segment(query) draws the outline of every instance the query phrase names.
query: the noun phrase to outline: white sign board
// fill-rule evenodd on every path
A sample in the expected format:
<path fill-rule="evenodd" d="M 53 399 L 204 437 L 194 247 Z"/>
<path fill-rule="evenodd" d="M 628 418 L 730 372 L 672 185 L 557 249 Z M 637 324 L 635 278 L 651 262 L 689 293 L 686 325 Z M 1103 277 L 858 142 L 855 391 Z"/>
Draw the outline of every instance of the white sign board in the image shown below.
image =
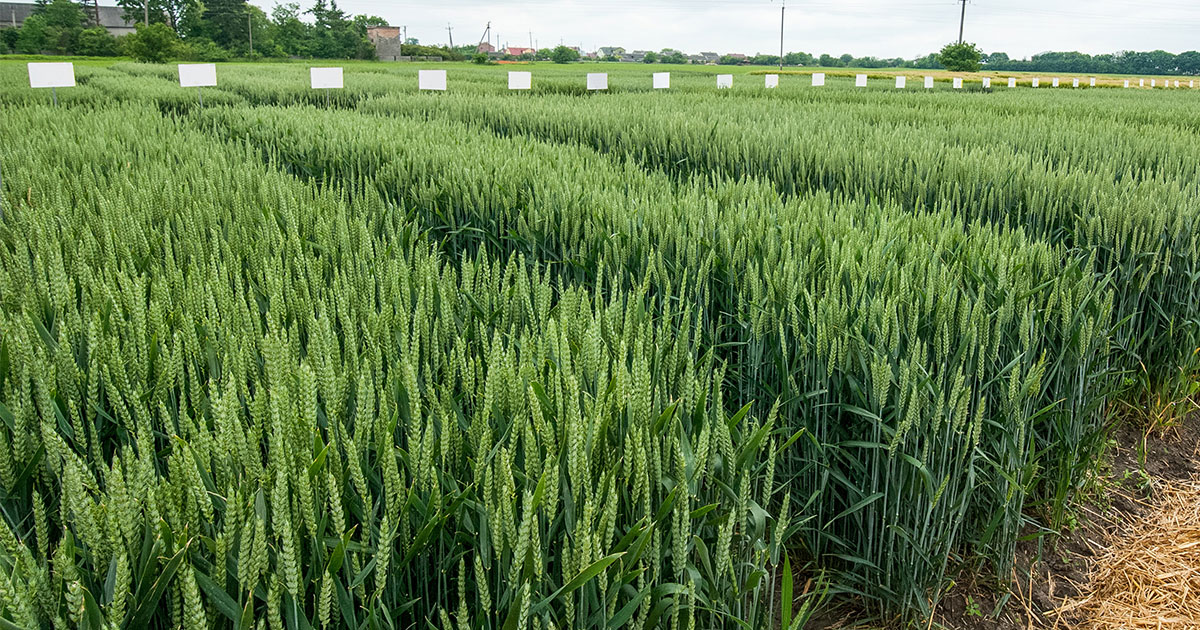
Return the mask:
<path fill-rule="evenodd" d="M 419 70 L 419 90 L 445 91 L 447 88 L 447 74 L 445 70 Z"/>
<path fill-rule="evenodd" d="M 1194 88 L 1194 80 L 1190 81 L 1189 82 L 1189 88 Z"/>
<path fill-rule="evenodd" d="M 31 88 L 45 88 L 72 87 L 76 85 L 73 66 L 71 62 L 59 63 L 46 63 L 32 62 L 27 64 Z"/>
<path fill-rule="evenodd" d="M 932 89 L 934 86 L 934 78 L 931 76 L 925 76 L 924 79 L 924 88 L 928 89 Z"/>
<path fill-rule="evenodd" d="M 670 89 L 670 72 L 659 72 L 657 73 L 653 73 L 653 89 Z"/>
<path fill-rule="evenodd" d="M 1089 79 L 1089 86 L 1091 87 L 1095 87 L 1096 85 L 1096 78 L 1093 77 Z"/>
<path fill-rule="evenodd" d="M 733 84 L 733 74 L 723 74 L 721 75 L 717 75 L 717 89 L 725 89 L 732 88 Z"/>
<path fill-rule="evenodd" d="M 608 77 L 606 73 L 589 73 L 587 76 L 587 90 L 608 90 Z"/>
<path fill-rule="evenodd" d="M 812 76 L 812 87 L 820 87 L 825 85 L 825 73 L 813 73 Z"/>
<path fill-rule="evenodd" d="M 341 89 L 344 87 L 343 76 L 343 68 L 339 67 L 328 67 L 322 68 L 314 67 L 310 69 L 310 81 L 312 89 Z"/>
<path fill-rule="evenodd" d="M 1040 79 L 1038 78 L 1033 78 L 1032 81 L 1032 87 L 1034 88 L 1038 88 L 1040 84 Z"/>
<path fill-rule="evenodd" d="M 1174 87 L 1177 88 L 1179 87 L 1179 81 L 1177 80 L 1175 81 L 1174 82 Z"/>
<path fill-rule="evenodd" d="M 1152 79 L 1151 82 L 1151 88 L 1156 87 L 1157 82 L 1156 79 Z"/>
<path fill-rule="evenodd" d="M 508 90 L 530 90 L 532 85 L 532 73 L 527 71 L 510 71 L 508 74 Z"/>
<path fill-rule="evenodd" d="M 906 76 L 897 76 L 895 80 L 895 85 L 896 89 L 904 89 L 906 86 Z"/>
<path fill-rule="evenodd" d="M 963 85 L 963 79 L 960 77 L 955 77 L 953 80 L 953 89 L 962 89 Z"/>
<path fill-rule="evenodd" d="M 765 88 L 777 88 L 779 84 L 779 76 L 775 74 L 769 74 L 765 76 Z"/>
<path fill-rule="evenodd" d="M 1145 84 L 1145 80 L 1143 79 L 1139 79 L 1139 87 L 1144 87 Z"/>
<path fill-rule="evenodd" d="M 178 67 L 179 78 L 181 87 L 197 87 L 216 86 L 217 84 L 215 64 L 179 64 Z"/>
<path fill-rule="evenodd" d="M 857 74 L 856 77 L 855 87 L 867 87 L 867 75 L 863 74 Z"/>
<path fill-rule="evenodd" d="M 982 80 L 983 88 L 987 89 L 991 88 L 991 78 L 989 77 L 984 77 Z"/>
<path fill-rule="evenodd" d="M 1072 83 L 1072 87 L 1074 88 L 1078 88 L 1079 86 L 1079 79 L 1075 78 Z"/>
<path fill-rule="evenodd" d="M 1130 82 L 1129 80 L 1125 80 L 1124 83 L 1124 88 L 1129 88 L 1130 86 Z"/>
<path fill-rule="evenodd" d="M 1009 78 L 1008 81 L 1008 87 L 1011 88 L 1015 88 L 1017 82 L 1016 78 Z"/>
<path fill-rule="evenodd" d="M 1060 79 L 1056 77 L 1052 79 L 1052 87 L 1059 87 L 1060 83 Z"/>

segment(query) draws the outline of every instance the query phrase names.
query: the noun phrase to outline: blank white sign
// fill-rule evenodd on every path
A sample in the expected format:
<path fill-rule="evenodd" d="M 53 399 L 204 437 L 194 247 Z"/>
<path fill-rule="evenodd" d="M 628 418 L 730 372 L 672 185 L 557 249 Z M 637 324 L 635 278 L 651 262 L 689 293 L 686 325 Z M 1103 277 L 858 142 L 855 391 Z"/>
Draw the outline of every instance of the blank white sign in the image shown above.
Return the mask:
<path fill-rule="evenodd" d="M 1072 83 L 1072 87 L 1074 88 L 1078 88 L 1079 86 L 1079 79 L 1075 78 Z"/>
<path fill-rule="evenodd" d="M 906 86 L 906 76 L 897 76 L 895 82 L 895 87 L 898 89 L 904 89 Z"/>
<path fill-rule="evenodd" d="M 1038 78 L 1033 78 L 1032 81 L 1032 87 L 1037 89 L 1040 85 L 1040 79 Z"/>
<path fill-rule="evenodd" d="M 816 87 L 825 86 L 825 73 L 812 73 L 812 86 Z"/>
<path fill-rule="evenodd" d="M 419 90 L 445 91 L 447 88 L 447 74 L 445 70 L 419 70 Z"/>
<path fill-rule="evenodd" d="M 1190 81 L 1189 82 L 1189 88 L 1194 88 L 1194 80 Z"/>
<path fill-rule="evenodd" d="M 1089 86 L 1091 87 L 1095 87 L 1096 85 L 1096 77 L 1095 79 L 1094 77 L 1089 79 Z"/>
<path fill-rule="evenodd" d="M 1156 79 L 1152 79 L 1151 82 L 1151 87 L 1156 87 Z"/>
<path fill-rule="evenodd" d="M 217 84 L 215 64 L 179 64 L 178 67 L 179 78 L 181 87 L 197 87 L 216 86 Z"/>
<path fill-rule="evenodd" d="M 670 89 L 670 72 L 659 72 L 653 74 L 653 89 Z"/>
<path fill-rule="evenodd" d="M 45 88 L 72 87 L 76 86 L 73 66 L 71 62 L 46 63 L 32 62 L 27 64 L 31 88 Z"/>
<path fill-rule="evenodd" d="M 963 85 L 963 79 L 959 77 L 955 77 L 953 80 L 953 89 L 962 89 Z"/>
<path fill-rule="evenodd" d="M 531 72 L 525 71 L 510 71 L 508 74 L 508 89 L 513 90 L 527 90 L 531 89 L 532 80 L 532 76 Z"/>
<path fill-rule="evenodd" d="M 991 78 L 989 77 L 984 77 L 982 80 L 983 86 L 985 89 L 989 89 L 991 86 Z"/>
<path fill-rule="evenodd" d="M 934 86 L 934 78 L 930 76 L 926 76 L 924 79 L 924 87 L 927 89 L 932 89 Z"/>
<path fill-rule="evenodd" d="M 1143 79 L 1139 79 L 1139 87 L 1144 87 L 1145 84 L 1145 80 Z"/>
<path fill-rule="evenodd" d="M 343 68 L 339 67 L 329 67 L 319 68 L 315 67 L 310 69 L 310 80 L 312 89 L 340 89 L 344 87 L 343 78 Z"/>
<path fill-rule="evenodd" d="M 1058 77 L 1052 79 L 1052 87 L 1059 87 L 1060 82 Z"/>
<path fill-rule="evenodd" d="M 606 73 L 589 73 L 587 76 L 587 90 L 608 90 L 608 77 Z"/>
<path fill-rule="evenodd" d="M 1015 88 L 1017 82 L 1016 78 L 1009 78 L 1008 81 L 1008 87 L 1011 88 Z"/>
<path fill-rule="evenodd" d="M 1130 82 L 1129 80 L 1125 80 L 1124 83 L 1124 88 L 1129 88 L 1130 86 Z"/>
<path fill-rule="evenodd" d="M 723 74 L 721 75 L 717 75 L 717 89 L 727 89 L 733 86 L 733 74 Z"/>
<path fill-rule="evenodd" d="M 778 87 L 779 83 L 779 76 L 775 74 L 769 74 L 765 76 L 765 88 L 774 88 Z"/>
<path fill-rule="evenodd" d="M 1178 88 L 1179 86 L 1179 81 L 1177 80 L 1175 81 L 1174 82 L 1174 87 Z"/>
<path fill-rule="evenodd" d="M 863 74 L 857 74 L 856 77 L 856 84 L 855 82 L 856 87 L 867 87 L 867 75 Z"/>

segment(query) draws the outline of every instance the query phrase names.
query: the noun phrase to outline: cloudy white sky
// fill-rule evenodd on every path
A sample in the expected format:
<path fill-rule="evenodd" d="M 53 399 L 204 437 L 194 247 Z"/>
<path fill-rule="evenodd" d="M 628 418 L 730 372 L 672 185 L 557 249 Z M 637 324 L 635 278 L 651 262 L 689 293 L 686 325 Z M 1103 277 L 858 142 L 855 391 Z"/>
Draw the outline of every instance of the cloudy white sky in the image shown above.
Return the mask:
<path fill-rule="evenodd" d="M 656 51 L 670 46 L 691 53 L 702 51 L 756 53 L 777 53 L 779 44 L 779 0 L 444 0 L 440 2 L 380 0 L 339 0 L 339 6 L 347 12 L 379 15 L 394 25 L 406 25 L 408 34 L 424 43 L 446 43 L 448 24 L 452 26 L 455 44 L 478 42 L 489 20 L 504 45 L 528 46 L 532 37 L 540 48 L 562 42 L 592 50 L 604 45 Z M 1089 53 L 1163 49 L 1173 52 L 1200 49 L 1200 0 L 967 0 L 965 36 L 987 52 L 1003 51 L 1020 58 L 1048 50 L 1073 50 Z M 961 5 L 955 0 L 791 0 L 786 9 L 785 46 L 788 51 L 912 58 L 926 54 L 957 38 Z M 269 11 L 276 0 L 252 0 Z M 298 0 L 306 7 L 312 0 Z"/>

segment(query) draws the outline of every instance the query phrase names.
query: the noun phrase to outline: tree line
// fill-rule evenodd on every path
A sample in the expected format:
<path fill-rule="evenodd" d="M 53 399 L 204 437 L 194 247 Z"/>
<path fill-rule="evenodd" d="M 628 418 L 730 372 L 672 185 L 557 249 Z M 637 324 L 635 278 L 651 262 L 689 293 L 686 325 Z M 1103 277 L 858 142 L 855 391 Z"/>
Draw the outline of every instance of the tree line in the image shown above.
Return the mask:
<path fill-rule="evenodd" d="M 304 9 L 297 1 L 278 4 L 269 13 L 243 0 L 151 0 L 117 0 L 129 22 L 138 24 L 134 33 L 116 38 L 96 22 L 91 7 L 72 0 L 38 0 L 35 11 L 20 28 L 0 27 L 0 53 L 39 54 L 43 53 L 94 56 L 129 56 L 144 61 L 161 62 L 173 59 L 207 61 L 268 58 L 375 59 L 375 48 L 366 37 L 368 27 L 388 25 L 386 20 L 377 16 L 348 14 L 339 8 L 335 0 L 315 0 L 312 6 Z M 834 68 L 976 69 L 1017 72 L 1050 72 L 1108 74 L 1200 75 L 1200 52 L 1130 51 L 1096 55 L 1074 52 L 1046 52 L 1024 59 L 1014 59 L 1004 52 L 984 53 L 968 43 L 969 49 L 944 51 L 913 59 L 790 52 L 784 55 L 722 56 L 715 62 L 724 65 L 800 66 Z M 477 57 L 474 45 L 453 47 L 422 46 L 416 38 L 407 38 L 402 47 L 402 55 L 440 56 L 449 60 L 472 59 L 486 63 L 488 56 Z M 569 62 L 580 59 L 573 49 L 561 47 L 541 50 L 512 59 Z M 689 61 L 684 53 L 670 48 L 646 54 L 641 62 L 679 64 Z M 965 66 L 955 54 L 965 55 Z"/>
<path fill-rule="evenodd" d="M 307 10 L 295 1 L 275 5 L 270 14 L 242 0 L 149 0 L 148 8 L 141 0 L 116 0 L 128 22 L 136 23 L 136 32 L 116 38 L 96 22 L 92 7 L 71 0 L 38 0 L 34 13 L 18 28 L 0 27 L 0 53 L 39 54 L 44 53 L 95 56 L 130 56 L 143 61 L 160 62 L 174 59 L 208 61 L 269 58 L 376 59 L 375 48 L 367 38 L 367 27 L 388 25 L 386 20 L 376 16 L 347 14 L 337 6 L 336 0 L 317 0 Z M 463 59 L 459 52 L 433 47 L 420 46 L 414 38 L 404 44 L 402 54 L 442 56 L 451 59 Z"/>

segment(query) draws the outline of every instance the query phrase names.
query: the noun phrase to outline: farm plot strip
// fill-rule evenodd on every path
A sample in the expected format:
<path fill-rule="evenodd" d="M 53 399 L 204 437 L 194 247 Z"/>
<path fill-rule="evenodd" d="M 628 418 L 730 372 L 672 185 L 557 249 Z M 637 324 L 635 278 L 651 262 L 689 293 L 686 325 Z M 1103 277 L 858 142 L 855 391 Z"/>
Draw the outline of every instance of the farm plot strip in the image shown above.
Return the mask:
<path fill-rule="evenodd" d="M 298 110 L 206 111 L 197 119 L 212 132 L 266 151 L 271 161 L 322 182 L 375 189 L 421 217 L 422 227 L 450 248 L 502 257 L 521 252 L 528 260 L 571 261 L 551 268 L 565 280 L 612 287 L 649 285 L 662 300 L 695 306 L 704 342 L 728 362 L 726 393 L 762 409 L 779 402 L 789 434 L 802 435 L 781 459 L 793 492 L 807 497 L 802 542 L 810 554 L 841 566 L 848 585 L 890 608 L 917 608 L 940 581 L 949 550 L 966 546 L 1002 565 L 1010 561 L 1028 490 L 1064 503 L 1100 438 L 1099 413 L 1110 378 L 1105 327 L 1111 296 L 1078 259 L 1010 231 L 967 225 L 945 214 L 912 215 L 896 207 L 835 202 L 823 195 L 783 202 L 770 188 L 749 183 L 678 187 L 669 178 L 611 162 L 590 150 L 475 132 L 464 126 Z"/>

